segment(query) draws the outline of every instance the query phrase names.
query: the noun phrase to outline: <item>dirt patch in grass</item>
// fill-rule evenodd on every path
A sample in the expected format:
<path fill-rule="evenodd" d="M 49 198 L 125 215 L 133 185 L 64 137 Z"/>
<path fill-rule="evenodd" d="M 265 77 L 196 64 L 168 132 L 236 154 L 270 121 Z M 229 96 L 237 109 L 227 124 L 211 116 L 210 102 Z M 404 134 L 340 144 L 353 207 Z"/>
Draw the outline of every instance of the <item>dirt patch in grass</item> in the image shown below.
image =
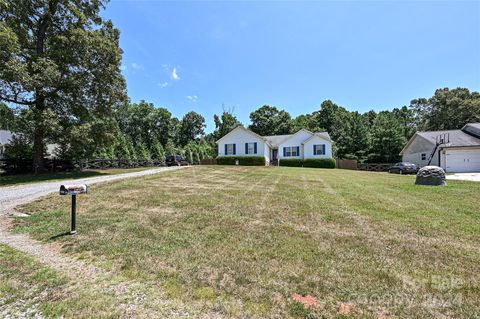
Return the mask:
<path fill-rule="evenodd" d="M 443 188 L 415 186 L 413 177 L 341 170 L 258 167 L 226 167 L 206 166 L 92 187 L 89 195 L 80 197 L 78 205 L 78 236 L 56 238 L 65 253 L 78 257 L 145 287 L 161 287 L 168 298 L 190 304 L 200 312 L 229 317 L 300 317 L 304 316 L 385 317 L 473 317 L 480 312 L 480 287 L 478 274 L 480 270 L 480 219 L 478 212 L 480 184 L 453 181 Z M 68 230 L 69 203 L 63 196 L 52 196 L 22 208 L 34 215 L 16 220 L 15 231 L 31 234 L 36 239 L 48 242 L 57 234 Z M 310 308 L 291 298 L 293 294 L 315 298 L 320 306 Z"/>

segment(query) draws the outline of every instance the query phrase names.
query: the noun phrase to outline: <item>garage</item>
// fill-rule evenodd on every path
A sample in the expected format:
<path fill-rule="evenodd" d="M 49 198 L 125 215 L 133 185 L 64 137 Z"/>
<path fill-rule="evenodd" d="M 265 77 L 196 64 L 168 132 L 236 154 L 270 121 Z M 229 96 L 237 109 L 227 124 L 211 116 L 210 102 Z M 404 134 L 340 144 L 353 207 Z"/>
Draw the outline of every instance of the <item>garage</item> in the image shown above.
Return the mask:
<path fill-rule="evenodd" d="M 444 149 L 444 157 L 445 161 L 443 166 L 448 173 L 465 172 L 480 172 L 480 148 L 473 148 L 471 149 Z"/>

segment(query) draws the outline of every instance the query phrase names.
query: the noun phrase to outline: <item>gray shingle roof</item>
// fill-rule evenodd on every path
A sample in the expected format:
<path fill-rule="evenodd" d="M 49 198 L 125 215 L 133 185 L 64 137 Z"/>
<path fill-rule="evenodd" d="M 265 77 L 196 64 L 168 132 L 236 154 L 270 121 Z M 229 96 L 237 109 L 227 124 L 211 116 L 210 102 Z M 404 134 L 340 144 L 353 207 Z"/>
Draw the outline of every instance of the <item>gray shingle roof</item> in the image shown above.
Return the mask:
<path fill-rule="evenodd" d="M 13 133 L 9 131 L 5 130 L 0 130 L 0 145 L 5 145 L 9 144 L 11 139 L 12 139 Z"/>
<path fill-rule="evenodd" d="M 429 140 L 433 143 L 436 143 L 436 139 L 438 135 L 444 134 L 448 134 L 449 138 L 449 142 L 441 147 L 455 147 L 476 146 L 480 146 L 480 139 L 468 134 L 461 130 L 447 130 L 445 131 L 435 131 L 421 132 L 417 132 L 417 134 Z"/>
<path fill-rule="evenodd" d="M 468 123 L 462 128 L 462 132 L 463 131 L 478 138 L 480 138 L 480 123 Z"/>
<path fill-rule="evenodd" d="M 283 141 L 292 136 L 294 135 L 292 134 L 289 134 L 287 135 L 266 136 L 263 136 L 263 138 L 267 140 L 272 146 L 277 146 Z"/>

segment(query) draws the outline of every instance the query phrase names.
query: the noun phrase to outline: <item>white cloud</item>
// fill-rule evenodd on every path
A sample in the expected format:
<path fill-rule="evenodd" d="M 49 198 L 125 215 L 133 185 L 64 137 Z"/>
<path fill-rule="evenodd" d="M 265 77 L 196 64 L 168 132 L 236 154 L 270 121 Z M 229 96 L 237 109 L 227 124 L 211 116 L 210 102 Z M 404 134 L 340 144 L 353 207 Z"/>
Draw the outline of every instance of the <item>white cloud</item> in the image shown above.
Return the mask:
<path fill-rule="evenodd" d="M 143 68 L 144 67 L 136 63 L 131 63 L 131 67 L 135 70 L 142 70 Z"/>
<path fill-rule="evenodd" d="M 170 84 L 167 82 L 162 82 L 157 84 L 160 88 L 164 88 L 168 86 Z"/>
<path fill-rule="evenodd" d="M 176 81 L 180 80 L 180 76 L 179 76 L 175 67 L 174 67 L 171 73 L 171 78 Z"/>
<path fill-rule="evenodd" d="M 190 96 L 186 96 L 186 98 L 194 103 L 196 103 L 198 99 L 198 96 L 194 95 L 188 95 Z"/>
<path fill-rule="evenodd" d="M 127 69 L 127 66 L 125 65 L 121 65 L 120 68 L 123 72 L 124 71 Z"/>

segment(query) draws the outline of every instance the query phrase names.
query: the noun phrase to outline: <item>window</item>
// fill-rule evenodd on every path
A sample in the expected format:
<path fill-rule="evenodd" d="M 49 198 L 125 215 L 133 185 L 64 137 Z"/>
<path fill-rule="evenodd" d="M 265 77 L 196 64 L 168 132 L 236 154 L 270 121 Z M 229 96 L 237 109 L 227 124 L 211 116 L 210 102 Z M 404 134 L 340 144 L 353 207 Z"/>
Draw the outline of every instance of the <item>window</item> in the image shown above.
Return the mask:
<path fill-rule="evenodd" d="M 257 143 L 245 143 L 245 154 L 256 154 L 257 152 Z"/>
<path fill-rule="evenodd" d="M 225 144 L 225 155 L 235 155 L 236 151 L 235 150 L 235 144 Z"/>
<path fill-rule="evenodd" d="M 314 155 L 325 155 L 325 144 L 318 144 L 320 145 L 316 145 L 312 146 L 314 147 Z"/>
<path fill-rule="evenodd" d="M 287 157 L 292 157 L 299 156 L 299 148 L 298 146 L 296 147 L 284 147 L 284 156 Z"/>
<path fill-rule="evenodd" d="M 421 156 L 421 160 L 426 160 L 426 153 L 422 153 Z"/>

